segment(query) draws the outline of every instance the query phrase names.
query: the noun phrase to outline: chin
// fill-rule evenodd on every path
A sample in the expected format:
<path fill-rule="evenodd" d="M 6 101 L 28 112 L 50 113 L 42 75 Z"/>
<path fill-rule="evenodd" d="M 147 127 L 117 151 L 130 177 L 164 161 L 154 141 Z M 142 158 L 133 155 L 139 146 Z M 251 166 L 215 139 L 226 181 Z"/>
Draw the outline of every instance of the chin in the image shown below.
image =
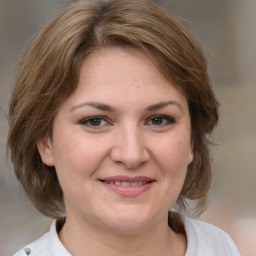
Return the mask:
<path fill-rule="evenodd" d="M 123 233 L 126 234 L 131 234 L 135 232 L 139 232 L 145 230 L 151 226 L 156 221 L 154 217 L 149 215 L 150 214 L 144 214 L 141 212 L 132 213 L 128 211 L 126 212 L 121 214 L 117 214 L 107 219 L 105 219 L 105 223 L 108 227 L 117 232 Z"/>
<path fill-rule="evenodd" d="M 110 228 L 116 232 L 126 234 L 132 234 L 136 233 L 141 232 L 146 229 L 149 225 L 150 224 L 144 222 L 132 221 L 128 221 L 126 222 L 119 222 L 111 223 L 109 226 Z"/>

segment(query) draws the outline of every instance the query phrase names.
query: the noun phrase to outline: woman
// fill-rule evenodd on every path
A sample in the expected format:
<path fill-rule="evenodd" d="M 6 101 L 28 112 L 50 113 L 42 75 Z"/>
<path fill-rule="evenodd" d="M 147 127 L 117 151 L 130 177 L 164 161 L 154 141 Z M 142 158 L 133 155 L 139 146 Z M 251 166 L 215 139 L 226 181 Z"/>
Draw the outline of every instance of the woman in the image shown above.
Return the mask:
<path fill-rule="evenodd" d="M 164 10 L 146 1 L 135 1 L 113 0 L 73 3 L 60 13 L 41 31 L 27 51 L 18 76 L 11 100 L 9 116 L 10 128 L 8 142 L 15 171 L 27 194 L 38 210 L 47 216 L 54 218 L 50 231 L 38 240 L 20 250 L 15 255 L 152 255 L 240 255 L 232 239 L 221 230 L 208 224 L 186 217 L 183 213 L 199 214 L 204 209 L 211 180 L 211 174 L 207 136 L 218 122 L 217 102 L 211 89 L 205 60 L 199 48 L 185 28 Z"/>

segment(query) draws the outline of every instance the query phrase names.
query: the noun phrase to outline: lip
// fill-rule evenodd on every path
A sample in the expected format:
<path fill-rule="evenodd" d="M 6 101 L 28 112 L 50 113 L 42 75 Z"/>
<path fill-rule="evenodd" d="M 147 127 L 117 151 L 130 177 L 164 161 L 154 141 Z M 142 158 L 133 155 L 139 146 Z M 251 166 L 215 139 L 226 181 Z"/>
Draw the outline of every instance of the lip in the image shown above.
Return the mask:
<path fill-rule="evenodd" d="M 129 176 L 110 176 L 112 177 L 107 177 L 99 180 L 106 188 L 120 195 L 132 197 L 140 195 L 144 193 L 150 189 L 154 184 L 156 180 L 153 179 L 145 176 L 127 177 Z M 126 183 L 125 187 L 123 186 L 119 183 L 124 182 Z M 129 183 L 133 183 L 133 185 L 128 185 L 126 184 Z"/>
<path fill-rule="evenodd" d="M 138 182 L 142 181 L 142 182 L 146 181 L 144 182 L 150 182 L 155 180 L 153 179 L 145 176 L 141 176 L 131 177 L 119 175 L 120 176 L 112 176 L 101 179 L 99 180 L 106 181 L 116 181 L 123 182 L 121 181 L 128 182 Z"/>

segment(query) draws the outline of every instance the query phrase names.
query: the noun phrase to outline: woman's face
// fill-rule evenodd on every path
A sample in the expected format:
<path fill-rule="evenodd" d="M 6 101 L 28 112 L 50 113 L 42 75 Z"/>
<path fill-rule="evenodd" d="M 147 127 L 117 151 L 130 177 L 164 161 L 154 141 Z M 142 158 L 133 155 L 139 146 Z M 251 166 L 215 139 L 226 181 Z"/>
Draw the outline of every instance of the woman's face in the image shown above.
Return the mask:
<path fill-rule="evenodd" d="M 103 227 L 121 231 L 130 232 L 144 229 L 162 221 L 166 222 L 168 210 L 178 197 L 183 185 L 188 166 L 193 158 L 191 146 L 191 129 L 189 112 L 186 98 L 174 87 L 172 83 L 164 78 L 150 59 L 144 54 L 137 50 L 126 50 L 117 48 L 97 50 L 85 59 L 82 65 L 77 90 L 66 100 L 57 113 L 53 126 L 53 138 L 39 141 L 38 148 L 45 164 L 55 166 L 59 181 L 63 190 L 67 217 Z"/>

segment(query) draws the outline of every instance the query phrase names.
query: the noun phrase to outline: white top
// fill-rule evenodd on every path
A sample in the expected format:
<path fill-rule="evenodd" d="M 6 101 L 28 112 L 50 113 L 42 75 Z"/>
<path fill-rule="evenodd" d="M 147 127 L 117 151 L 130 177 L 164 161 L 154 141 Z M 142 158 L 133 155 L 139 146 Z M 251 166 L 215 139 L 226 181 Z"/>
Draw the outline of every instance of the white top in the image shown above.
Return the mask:
<path fill-rule="evenodd" d="M 210 224 L 197 220 L 191 219 L 185 216 L 182 216 L 184 223 L 187 239 L 187 250 L 185 256 L 241 256 L 235 244 L 229 235 L 222 230 Z M 56 220 L 54 220 L 51 226 L 50 231 L 34 242 L 26 246 L 15 254 L 12 256 L 25 256 L 29 255 L 34 256 L 71 256 L 59 239 L 56 229 Z"/>

